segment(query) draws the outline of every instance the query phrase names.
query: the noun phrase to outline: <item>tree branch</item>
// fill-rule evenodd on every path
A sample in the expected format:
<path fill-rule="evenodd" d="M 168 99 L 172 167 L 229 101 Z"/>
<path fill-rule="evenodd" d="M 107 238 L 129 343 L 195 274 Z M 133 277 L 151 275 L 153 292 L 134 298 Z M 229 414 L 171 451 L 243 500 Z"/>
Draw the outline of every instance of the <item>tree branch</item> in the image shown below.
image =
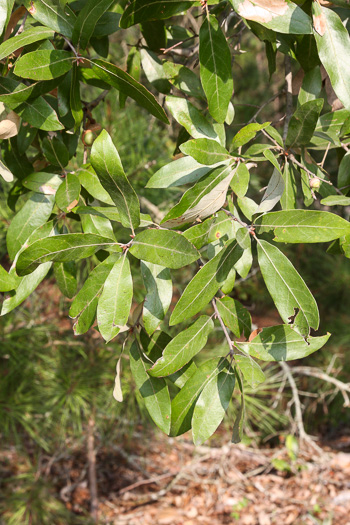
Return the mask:
<path fill-rule="evenodd" d="M 312 367 L 302 366 L 293 367 L 293 372 L 308 376 L 315 377 L 320 379 L 324 381 L 335 385 L 338 391 L 340 391 L 343 396 L 344 400 L 344 407 L 350 407 L 350 401 L 349 397 L 350 391 L 350 383 L 345 383 L 331 376 L 324 372 Z"/>
<path fill-rule="evenodd" d="M 215 298 L 213 298 L 211 302 L 214 309 L 216 318 L 220 319 L 219 320 L 224 333 L 230 350 L 230 356 L 234 357 L 235 352 L 234 351 L 234 346 L 226 327 L 219 312 L 217 307 Z"/>
<path fill-rule="evenodd" d="M 293 401 L 295 408 L 295 422 L 297 426 L 300 440 L 305 442 L 312 446 L 318 453 L 323 453 L 322 449 L 314 442 L 310 436 L 306 433 L 303 421 L 302 413 L 301 404 L 296 383 L 289 366 L 286 362 L 282 361 L 279 363 L 284 373 L 287 378 L 291 388 L 293 397 Z"/>
<path fill-rule="evenodd" d="M 98 503 L 97 486 L 96 463 L 95 437 L 94 439 L 95 423 L 94 418 L 91 416 L 88 423 L 87 451 L 88 461 L 88 471 L 89 481 L 91 513 L 93 519 L 97 524 L 98 518 Z"/>
<path fill-rule="evenodd" d="M 284 124 L 283 137 L 283 141 L 285 141 L 287 136 L 289 123 L 293 112 L 293 106 L 292 83 L 292 71 L 291 60 L 290 56 L 286 55 L 285 58 L 285 82 L 286 104 L 286 116 Z"/>

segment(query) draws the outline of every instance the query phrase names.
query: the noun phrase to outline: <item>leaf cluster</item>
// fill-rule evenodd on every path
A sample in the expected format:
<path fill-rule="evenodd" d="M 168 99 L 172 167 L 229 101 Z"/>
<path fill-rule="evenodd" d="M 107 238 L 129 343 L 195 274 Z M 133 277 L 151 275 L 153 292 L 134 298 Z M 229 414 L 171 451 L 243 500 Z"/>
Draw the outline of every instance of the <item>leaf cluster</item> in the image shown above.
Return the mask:
<path fill-rule="evenodd" d="M 344 23 L 348 8 L 324 7 L 317 2 L 246 0 L 195 2 L 159 0 L 133 0 L 129 3 L 108 1 L 64 2 L 25 1 L 25 18 L 18 20 L 13 2 L 5 2 L 0 8 L 2 24 L 0 99 L 1 175 L 10 186 L 8 205 L 15 213 L 7 232 L 7 251 L 12 264 L 8 272 L 0 266 L 0 291 L 5 293 L 1 316 L 19 306 L 52 271 L 62 294 L 72 300 L 69 313 L 74 320 L 74 334 L 82 335 L 96 325 L 106 343 L 118 336 L 129 353 L 131 371 L 138 389 L 153 420 L 166 433 L 175 436 L 192 429 L 195 444 L 201 444 L 213 434 L 223 418 L 236 387 L 243 403 L 234 426 L 233 442 L 240 440 L 244 419 L 244 381 L 256 386 L 265 377 L 256 359 L 267 362 L 301 359 L 323 347 L 331 334 L 314 335 L 319 328 L 318 305 L 302 277 L 283 252 L 284 243 L 332 243 L 328 250 L 350 257 L 350 224 L 343 216 L 343 207 L 349 204 L 350 67 L 349 63 L 350 39 Z M 178 124 L 177 150 L 182 155 L 155 172 L 147 183 L 148 190 L 179 188 L 182 194 L 161 220 L 147 214 L 110 134 L 93 118 L 93 112 L 109 93 L 118 94 L 121 107 L 129 97 L 165 127 L 171 122 Z M 283 133 L 275 123 L 257 121 L 263 107 L 230 138 L 235 123 L 234 72 L 232 65 L 241 53 L 240 36 L 245 30 L 265 43 L 270 77 L 274 74 L 279 54 L 300 69 L 302 80 L 294 108 L 288 104 Z M 258 266 L 283 323 L 254 333 L 249 311 L 233 297 L 236 274 L 246 279 L 254 263 Z M 108 59 L 114 32 L 136 26 L 140 39 L 128 54 L 126 71 Z M 227 353 L 197 366 L 195 357 L 204 348 L 217 320 L 227 341 Z M 260 203 L 248 194 L 254 182 L 256 164 L 273 171 Z M 189 266 L 193 275 L 180 297 L 173 298 L 172 272 Z M 336 180 L 332 180 L 323 165 L 330 150 L 342 153 Z M 81 260 L 92 258 L 98 262 L 79 288 L 77 272 Z M 146 292 L 143 302 L 135 300 L 137 294 L 132 268 L 140 265 Z M 182 14 L 188 10 L 198 19 L 198 31 L 186 26 Z M 89 85 L 100 91 L 98 97 L 88 102 L 81 97 Z M 70 395 L 57 393 L 56 406 L 69 406 Z M 174 338 L 170 336 L 166 317 L 175 298 L 168 326 L 180 325 Z M 85 147 L 82 163 L 77 155 L 80 137 Z M 115 397 L 120 400 L 120 370 L 116 379 Z M 78 410 L 85 411 L 84 395 Z M 320 150 L 323 162 L 316 161 Z"/>

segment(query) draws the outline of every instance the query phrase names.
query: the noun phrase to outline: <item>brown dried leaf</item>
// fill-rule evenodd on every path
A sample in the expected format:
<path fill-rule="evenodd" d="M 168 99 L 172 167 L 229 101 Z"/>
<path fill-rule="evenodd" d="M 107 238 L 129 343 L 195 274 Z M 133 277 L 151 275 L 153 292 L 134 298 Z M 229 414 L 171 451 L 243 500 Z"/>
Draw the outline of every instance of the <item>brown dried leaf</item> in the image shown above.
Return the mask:
<path fill-rule="evenodd" d="M 295 76 L 294 75 L 292 86 L 292 94 L 294 95 L 298 95 L 300 91 L 300 89 L 302 85 L 305 74 L 304 70 L 301 67 Z"/>
<path fill-rule="evenodd" d="M 262 333 L 262 328 L 258 328 L 251 332 L 251 333 L 249 337 L 248 342 L 251 342 L 261 331 Z"/>
<path fill-rule="evenodd" d="M 20 118 L 15 112 L 11 111 L 0 123 L 0 139 L 7 139 L 17 135 L 19 131 L 20 123 Z"/>
<path fill-rule="evenodd" d="M 314 15 L 313 16 L 313 26 L 316 32 L 321 36 L 325 35 L 327 25 L 327 21 L 325 16 L 323 12 L 318 16 Z"/>
<path fill-rule="evenodd" d="M 123 401 L 123 397 L 121 385 L 121 358 L 119 358 L 119 359 L 116 366 L 116 371 L 115 384 L 113 392 L 113 396 L 116 401 L 121 402 Z"/>
<path fill-rule="evenodd" d="M 288 3 L 284 0 L 254 0 L 254 3 L 250 0 L 244 0 L 244 2 L 240 5 L 238 10 L 240 15 L 244 18 L 258 22 L 263 23 L 267 23 L 271 21 L 274 17 L 279 16 L 285 14 L 288 9 Z"/>
<path fill-rule="evenodd" d="M 337 96 L 332 86 L 329 78 L 327 74 L 327 76 L 325 80 L 325 89 L 328 103 L 332 106 L 332 110 L 333 112 L 337 110 L 342 109 L 344 106 Z"/>
<path fill-rule="evenodd" d="M 79 201 L 75 199 L 75 200 L 72 201 L 67 208 L 67 212 L 69 212 L 74 208 L 77 206 L 78 202 Z"/>
<path fill-rule="evenodd" d="M 12 33 L 18 22 L 24 15 L 26 13 L 26 9 L 24 6 L 20 6 L 22 7 L 17 8 L 12 14 L 9 20 L 9 22 L 7 26 L 3 40 L 4 41 L 8 39 Z"/>

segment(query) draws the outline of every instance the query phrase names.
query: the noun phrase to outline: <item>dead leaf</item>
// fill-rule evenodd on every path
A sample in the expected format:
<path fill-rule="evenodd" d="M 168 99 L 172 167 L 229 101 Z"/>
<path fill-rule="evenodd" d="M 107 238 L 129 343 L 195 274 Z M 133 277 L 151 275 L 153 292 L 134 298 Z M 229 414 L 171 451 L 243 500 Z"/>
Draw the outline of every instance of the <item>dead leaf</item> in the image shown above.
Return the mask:
<path fill-rule="evenodd" d="M 292 94 L 296 96 L 299 94 L 303 81 L 305 74 L 304 70 L 301 68 L 300 68 L 296 75 L 293 77 L 292 88 Z"/>
<path fill-rule="evenodd" d="M 75 200 L 72 201 L 67 208 L 67 212 L 69 212 L 74 208 L 77 206 L 78 202 L 79 201 L 75 199 Z"/>
<path fill-rule="evenodd" d="M 329 77 L 327 76 L 325 80 L 325 89 L 327 97 L 327 100 L 329 104 L 332 108 L 332 112 L 343 108 L 344 106 L 337 96 L 331 84 Z"/>
<path fill-rule="evenodd" d="M 20 123 L 20 117 L 13 111 L 11 111 L 0 123 L 0 139 L 7 139 L 17 135 L 19 131 Z"/>
<path fill-rule="evenodd" d="M 327 21 L 325 16 L 323 12 L 319 15 L 313 15 L 313 26 L 316 32 L 321 36 L 325 34 L 327 26 Z"/>
<path fill-rule="evenodd" d="M 4 41 L 8 39 L 12 33 L 18 22 L 24 15 L 26 13 L 26 9 L 23 5 L 14 11 L 11 16 L 8 23 L 3 40 Z"/>
<path fill-rule="evenodd" d="M 251 332 L 251 333 L 249 337 L 248 342 L 251 342 L 261 331 L 262 333 L 262 328 L 258 328 Z"/>
<path fill-rule="evenodd" d="M 238 11 L 241 16 L 246 19 L 255 21 L 261 23 L 267 23 L 277 16 L 285 14 L 288 9 L 288 3 L 284 0 L 254 0 L 254 2 L 248 0 L 244 0 L 244 2 L 239 6 Z"/>
<path fill-rule="evenodd" d="M 55 195 L 57 190 L 57 188 L 54 188 L 48 185 L 43 185 L 39 187 L 40 192 L 41 192 L 47 195 Z"/>
<path fill-rule="evenodd" d="M 183 224 L 195 222 L 198 219 L 204 219 L 217 212 L 224 205 L 228 188 L 236 168 L 234 168 L 227 177 L 218 184 L 194 206 L 185 211 L 179 218 L 171 219 L 162 224 L 162 227 L 168 228 L 172 228 Z"/>
<path fill-rule="evenodd" d="M 113 397 L 116 401 L 121 402 L 123 401 L 123 397 L 121 385 L 121 358 L 119 358 L 119 359 L 116 366 L 116 371 L 115 384 L 113 392 Z"/>

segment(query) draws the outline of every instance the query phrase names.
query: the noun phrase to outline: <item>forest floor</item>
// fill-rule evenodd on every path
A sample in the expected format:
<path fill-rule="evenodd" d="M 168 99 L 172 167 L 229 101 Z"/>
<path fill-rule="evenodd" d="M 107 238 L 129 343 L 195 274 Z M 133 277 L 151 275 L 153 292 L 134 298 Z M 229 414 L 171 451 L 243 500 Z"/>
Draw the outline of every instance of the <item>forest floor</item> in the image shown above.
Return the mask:
<path fill-rule="evenodd" d="M 345 451 L 339 451 L 324 445 L 321 453 L 317 453 L 310 445 L 300 451 L 297 460 L 291 461 L 284 445 L 274 449 L 253 448 L 243 445 L 222 444 L 218 446 L 206 446 L 194 447 L 189 438 L 170 438 L 157 434 L 149 436 L 140 432 L 133 437 L 128 449 L 116 447 L 114 452 L 100 450 L 97 456 L 97 467 L 99 523 L 115 525 L 206 525 L 240 524 L 245 525 L 303 525 L 350 525 L 350 453 L 345 450 L 350 446 L 350 435 L 333 445 Z M 76 512 L 89 508 L 90 495 L 86 480 L 75 483 L 81 473 L 72 464 L 69 495 L 66 501 L 67 507 Z M 59 462 L 53 468 L 54 477 L 60 472 Z M 276 464 L 280 464 L 281 471 L 275 468 Z M 225 441 L 229 436 L 220 436 Z"/>

